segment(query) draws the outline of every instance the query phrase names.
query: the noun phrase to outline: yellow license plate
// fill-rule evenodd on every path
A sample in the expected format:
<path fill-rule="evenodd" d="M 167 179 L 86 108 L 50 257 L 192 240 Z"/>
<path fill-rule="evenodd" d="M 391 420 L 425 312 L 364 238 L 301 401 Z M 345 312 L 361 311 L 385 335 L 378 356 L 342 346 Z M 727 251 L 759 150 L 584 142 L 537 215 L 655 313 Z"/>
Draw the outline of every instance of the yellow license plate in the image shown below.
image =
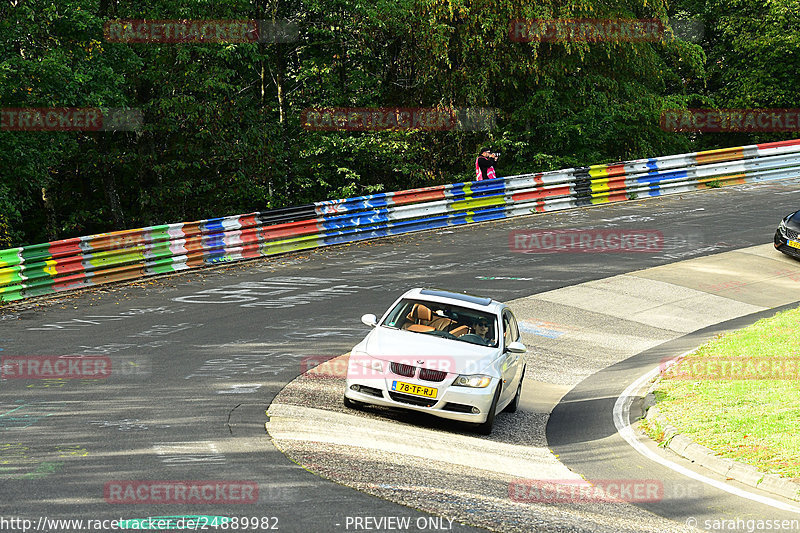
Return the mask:
<path fill-rule="evenodd" d="M 392 390 L 403 393 L 432 398 L 436 398 L 439 391 L 435 388 L 418 385 L 397 381 L 393 381 Z"/>
<path fill-rule="evenodd" d="M 788 247 L 789 246 L 798 249 L 800 249 L 800 242 L 793 241 L 791 240 L 787 240 Z"/>

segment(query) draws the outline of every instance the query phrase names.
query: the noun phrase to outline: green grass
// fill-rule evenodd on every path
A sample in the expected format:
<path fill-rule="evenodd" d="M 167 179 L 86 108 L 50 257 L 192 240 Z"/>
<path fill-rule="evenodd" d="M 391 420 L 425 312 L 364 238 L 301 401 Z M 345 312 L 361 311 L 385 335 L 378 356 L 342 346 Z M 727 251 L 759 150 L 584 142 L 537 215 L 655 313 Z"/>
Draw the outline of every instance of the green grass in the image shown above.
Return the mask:
<path fill-rule="evenodd" d="M 710 448 L 720 455 L 752 465 L 765 472 L 778 474 L 790 478 L 800 478 L 800 382 L 797 378 L 800 372 L 800 308 L 787 311 L 759 321 L 747 328 L 718 337 L 688 356 L 678 369 L 682 371 L 694 370 L 687 375 L 676 378 L 665 372 L 655 391 L 658 408 L 678 430 L 698 443 Z M 730 379 L 743 374 L 734 372 L 721 379 L 698 370 L 711 368 L 710 364 L 736 360 L 744 364 L 753 358 L 769 358 L 771 363 L 784 365 L 777 372 L 788 379 Z M 749 374 L 758 376 L 750 365 Z"/>

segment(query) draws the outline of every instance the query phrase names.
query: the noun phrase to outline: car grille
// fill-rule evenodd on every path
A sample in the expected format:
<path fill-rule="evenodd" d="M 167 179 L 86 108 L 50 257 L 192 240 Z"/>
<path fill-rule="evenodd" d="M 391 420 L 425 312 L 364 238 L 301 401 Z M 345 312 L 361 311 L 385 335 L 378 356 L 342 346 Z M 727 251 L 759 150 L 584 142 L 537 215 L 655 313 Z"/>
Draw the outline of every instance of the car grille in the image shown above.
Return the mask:
<path fill-rule="evenodd" d="M 796 241 L 800 241 L 800 235 L 797 231 L 787 228 L 786 227 L 785 232 L 787 237 L 791 240 Z"/>
<path fill-rule="evenodd" d="M 416 372 L 416 367 L 409 365 L 396 363 L 392 362 L 391 365 L 391 371 L 395 374 L 407 377 L 413 377 Z"/>
<path fill-rule="evenodd" d="M 391 399 L 398 402 L 410 404 L 418 406 L 430 407 L 437 403 L 435 399 L 424 398 L 407 395 L 394 392 L 388 392 Z"/>
<path fill-rule="evenodd" d="M 421 368 L 420 370 L 419 379 L 434 382 L 439 382 L 443 381 L 447 374 L 446 372 L 431 369 Z"/>

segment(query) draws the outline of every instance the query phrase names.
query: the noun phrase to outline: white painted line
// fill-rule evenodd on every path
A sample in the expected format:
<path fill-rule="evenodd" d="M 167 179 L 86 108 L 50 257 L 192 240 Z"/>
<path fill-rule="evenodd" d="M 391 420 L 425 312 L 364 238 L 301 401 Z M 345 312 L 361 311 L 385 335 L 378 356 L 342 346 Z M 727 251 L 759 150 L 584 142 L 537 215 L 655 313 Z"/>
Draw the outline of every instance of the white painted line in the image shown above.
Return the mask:
<path fill-rule="evenodd" d="M 800 514 L 800 507 L 779 501 L 769 497 L 760 495 L 735 487 L 723 482 L 712 479 L 666 459 L 653 452 L 638 440 L 630 424 L 630 405 L 635 397 L 634 392 L 641 388 L 658 374 L 664 365 L 660 365 L 643 375 L 625 389 L 615 402 L 613 413 L 614 424 L 621 437 L 638 452 L 649 459 L 688 477 L 735 495 L 782 510 Z M 671 361 L 677 361 L 695 350 L 690 350 Z"/>

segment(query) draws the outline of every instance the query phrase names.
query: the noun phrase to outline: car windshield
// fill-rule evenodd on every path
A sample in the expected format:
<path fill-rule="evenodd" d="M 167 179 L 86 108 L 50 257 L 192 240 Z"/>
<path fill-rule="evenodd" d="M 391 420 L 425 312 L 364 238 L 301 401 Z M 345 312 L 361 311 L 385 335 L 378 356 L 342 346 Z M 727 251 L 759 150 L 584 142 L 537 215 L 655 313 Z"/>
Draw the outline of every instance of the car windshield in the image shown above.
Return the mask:
<path fill-rule="evenodd" d="M 493 314 L 457 306 L 427 301 L 403 299 L 389 312 L 381 326 L 422 334 L 430 335 L 478 345 L 496 347 L 498 340 L 496 319 Z"/>

